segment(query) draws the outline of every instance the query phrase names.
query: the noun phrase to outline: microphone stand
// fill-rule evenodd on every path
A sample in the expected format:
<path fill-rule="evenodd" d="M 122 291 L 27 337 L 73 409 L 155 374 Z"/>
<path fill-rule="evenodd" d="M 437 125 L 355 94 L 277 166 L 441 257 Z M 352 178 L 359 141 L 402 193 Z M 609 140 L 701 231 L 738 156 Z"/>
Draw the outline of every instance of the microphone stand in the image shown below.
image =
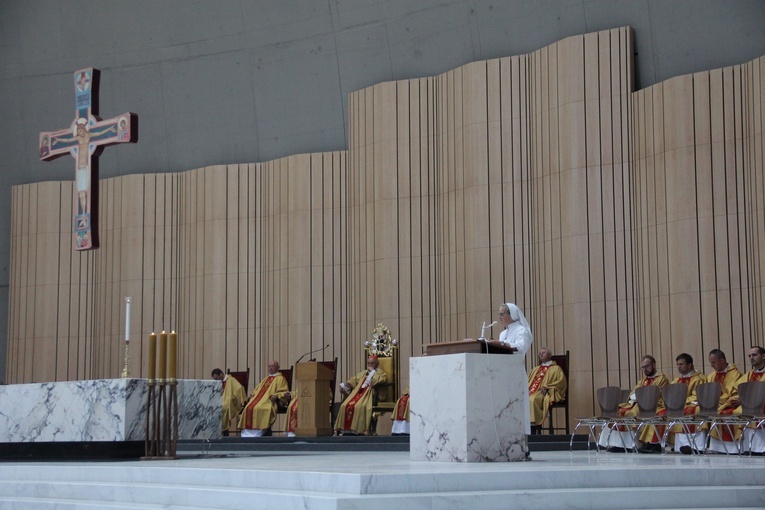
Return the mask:
<path fill-rule="evenodd" d="M 493 322 L 487 326 L 485 320 L 482 324 L 481 333 L 480 338 L 479 336 L 478 341 L 482 341 L 488 343 L 488 339 L 486 338 L 485 337 L 485 331 L 488 327 L 489 329 L 498 323 L 495 321 Z"/>
<path fill-rule="evenodd" d="M 295 366 L 304 358 L 309 355 L 319 351 L 323 351 L 330 345 L 328 344 L 322 348 L 310 351 L 302 355 L 294 364 Z"/>

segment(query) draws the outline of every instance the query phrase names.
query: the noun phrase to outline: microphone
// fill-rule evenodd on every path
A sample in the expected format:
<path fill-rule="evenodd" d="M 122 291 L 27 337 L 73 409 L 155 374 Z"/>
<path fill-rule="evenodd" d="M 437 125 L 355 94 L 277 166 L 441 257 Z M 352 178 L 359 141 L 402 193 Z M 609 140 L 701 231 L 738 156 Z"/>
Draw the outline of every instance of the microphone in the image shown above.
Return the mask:
<path fill-rule="evenodd" d="M 480 338 L 479 336 L 478 340 L 481 341 L 488 342 L 488 339 L 484 337 L 485 333 L 485 331 L 488 327 L 489 329 L 492 327 L 497 324 L 497 320 L 488 325 L 486 325 L 485 320 L 482 325 Z"/>
<path fill-rule="evenodd" d="M 302 355 L 295 363 L 296 366 L 303 358 L 304 358 L 310 354 L 312 354 L 319 351 L 323 351 L 330 345 L 328 344 L 321 348 L 310 351 Z"/>

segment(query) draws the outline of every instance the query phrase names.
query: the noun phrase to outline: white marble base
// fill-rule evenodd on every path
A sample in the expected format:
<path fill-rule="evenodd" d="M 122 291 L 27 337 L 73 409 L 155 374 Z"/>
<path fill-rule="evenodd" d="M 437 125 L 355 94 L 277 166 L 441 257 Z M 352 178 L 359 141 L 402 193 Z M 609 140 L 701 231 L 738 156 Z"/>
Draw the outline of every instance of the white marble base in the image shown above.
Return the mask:
<path fill-rule="evenodd" d="M 106 379 L 102 380 L 24 384 L 0 386 L 0 401 L 2 405 L 0 412 L 0 443 L 37 442 L 144 441 L 148 385 L 146 379 Z M 178 380 L 179 439 L 216 439 L 221 437 L 221 382 L 209 380 Z"/>
<path fill-rule="evenodd" d="M 252 456 L 233 455 L 227 458 L 216 455 L 163 461 L 81 462 L 0 462 L 0 510 L 110 510 L 121 509 L 226 510 L 230 509 L 327 510 L 387 510 L 404 507 L 408 510 L 496 509 L 541 510 L 577 509 L 602 510 L 617 508 L 664 509 L 681 506 L 676 501 L 693 501 L 692 508 L 765 508 L 765 493 L 762 488 L 762 458 L 719 455 L 616 455 L 587 452 L 532 452 L 535 462 L 459 463 L 436 463 L 410 462 L 406 452 L 310 452 L 295 455 L 276 450 Z"/>
<path fill-rule="evenodd" d="M 474 354 L 463 353 L 446 355 L 418 357 L 410 359 L 410 459 L 420 461 L 465 462 L 510 461 L 525 460 L 527 449 L 528 402 L 524 358 L 518 355 Z"/>

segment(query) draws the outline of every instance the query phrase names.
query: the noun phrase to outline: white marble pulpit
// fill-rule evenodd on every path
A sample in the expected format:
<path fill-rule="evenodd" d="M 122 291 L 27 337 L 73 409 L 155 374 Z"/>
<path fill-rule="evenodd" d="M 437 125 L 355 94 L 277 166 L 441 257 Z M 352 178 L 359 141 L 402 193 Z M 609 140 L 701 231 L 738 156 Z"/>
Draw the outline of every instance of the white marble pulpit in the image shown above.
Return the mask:
<path fill-rule="evenodd" d="M 92 442 L 141 441 L 145 440 L 146 396 L 148 389 L 147 379 L 105 379 L 99 380 L 22 384 L 0 386 L 0 443 L 43 442 Z M 179 439 L 216 439 L 221 437 L 221 418 L 222 386 L 220 381 L 206 380 L 178 380 Z"/>
<path fill-rule="evenodd" d="M 518 461 L 526 459 L 527 445 L 526 426 L 529 419 L 526 375 L 523 355 L 463 353 L 410 358 L 410 461 L 474 462 L 503 461 Z"/>

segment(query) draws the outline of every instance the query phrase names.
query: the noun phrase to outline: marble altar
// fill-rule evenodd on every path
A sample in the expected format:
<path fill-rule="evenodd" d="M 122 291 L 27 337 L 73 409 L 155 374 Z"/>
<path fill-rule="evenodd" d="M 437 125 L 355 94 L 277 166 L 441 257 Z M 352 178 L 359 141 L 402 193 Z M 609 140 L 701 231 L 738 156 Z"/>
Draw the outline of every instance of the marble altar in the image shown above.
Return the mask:
<path fill-rule="evenodd" d="M 0 386 L 0 443 L 44 442 L 144 441 L 145 432 L 147 379 L 104 379 L 78 381 L 23 384 Z M 221 437 L 221 406 L 222 386 L 220 381 L 206 380 L 178 380 L 179 439 L 216 439 Z"/>
<path fill-rule="evenodd" d="M 526 423 L 529 419 L 527 398 L 524 390 L 527 386 L 524 367 L 524 357 L 519 355 L 461 353 L 410 358 L 410 461 L 472 462 L 507 461 L 525 460 L 527 451 Z"/>

